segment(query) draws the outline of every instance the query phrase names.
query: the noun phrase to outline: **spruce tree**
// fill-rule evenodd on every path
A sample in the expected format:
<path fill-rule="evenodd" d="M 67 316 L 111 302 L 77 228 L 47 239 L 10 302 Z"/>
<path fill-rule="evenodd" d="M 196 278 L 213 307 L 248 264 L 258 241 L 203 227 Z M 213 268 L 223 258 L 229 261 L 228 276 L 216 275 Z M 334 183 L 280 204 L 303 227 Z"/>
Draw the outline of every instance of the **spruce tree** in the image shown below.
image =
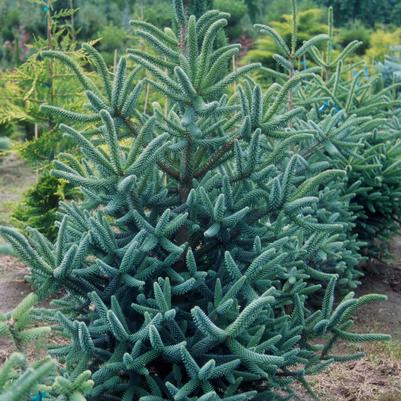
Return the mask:
<path fill-rule="evenodd" d="M 44 110 L 69 123 L 59 128 L 80 147 L 81 155 L 63 154 L 53 173 L 79 187 L 85 196 L 83 203 L 64 203 L 56 243 L 51 243 L 36 231 L 28 239 L 11 228 L 1 227 L 0 232 L 31 267 L 33 283 L 41 296 L 48 296 L 63 288 L 65 296 L 56 302 L 58 322 L 71 341 L 68 345 L 54 347 L 50 352 L 63 363 L 66 377 L 77 378 L 90 368 L 95 385 L 88 395 L 89 400 L 157 401 L 168 400 L 198 401 L 284 400 L 293 397 L 292 382 L 298 381 L 315 396 L 305 377 L 317 373 L 334 362 L 359 358 L 362 354 L 336 355 L 332 349 L 337 340 L 358 342 L 388 339 L 388 335 L 351 333 L 353 312 L 368 302 L 385 298 L 371 294 L 355 300 L 353 292 L 334 304 L 334 295 L 340 275 L 320 269 L 317 256 L 343 247 L 337 238 L 345 226 L 320 205 L 320 185 L 343 179 L 345 171 L 327 168 L 327 163 L 311 163 L 293 150 L 295 144 L 312 138 L 301 130 L 293 137 L 282 135 L 284 127 L 301 111 L 285 110 L 289 91 L 305 78 L 295 76 L 281 87 L 274 86 L 265 92 L 247 74 L 261 66 L 257 64 L 243 66 L 230 73 L 226 68 L 239 49 L 238 45 L 213 46 L 227 22 L 225 14 L 210 10 L 198 19 L 186 16 L 182 0 L 173 1 L 177 31 L 159 29 L 143 21 L 132 21 L 136 35 L 146 40 L 157 52 L 130 49 L 111 74 L 97 51 L 89 45 L 83 46 L 98 73 L 99 88 L 68 55 L 52 51 L 44 53 L 71 67 L 88 96 L 88 112 L 84 114 L 44 105 Z M 144 109 L 141 105 L 146 85 L 159 101 Z M 312 301 L 324 286 L 324 293 L 319 307 L 311 309 Z M 137 80 L 141 69 L 146 70 L 146 78 Z"/>

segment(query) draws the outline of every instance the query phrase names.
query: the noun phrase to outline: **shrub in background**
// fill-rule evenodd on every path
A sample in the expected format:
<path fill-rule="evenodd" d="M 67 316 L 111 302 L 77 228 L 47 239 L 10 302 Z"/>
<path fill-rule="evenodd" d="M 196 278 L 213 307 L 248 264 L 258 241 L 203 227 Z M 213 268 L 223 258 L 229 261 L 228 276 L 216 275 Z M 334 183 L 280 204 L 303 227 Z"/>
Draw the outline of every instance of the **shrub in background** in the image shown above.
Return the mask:
<path fill-rule="evenodd" d="M 370 39 L 370 46 L 366 53 L 367 57 L 372 61 L 377 62 L 382 62 L 386 56 L 390 53 L 393 46 L 400 43 L 401 35 L 401 28 L 393 30 L 385 29 L 378 29 L 372 32 Z"/>
<path fill-rule="evenodd" d="M 226 29 L 227 36 L 232 39 L 238 38 L 242 34 L 244 34 L 244 28 L 241 22 L 246 15 L 247 10 L 247 6 L 243 0 L 214 0 L 214 8 L 227 13 L 231 16 L 228 19 L 228 25 Z"/>
<path fill-rule="evenodd" d="M 254 22 L 269 24 L 275 21 L 280 20 L 281 16 L 288 14 L 290 7 L 288 2 L 280 0 L 271 0 L 267 1 L 261 1 L 260 3 L 261 13 L 258 19 Z M 304 11 L 308 9 L 316 8 L 316 2 L 313 0 L 301 0 L 297 2 L 298 9 L 300 12 Z"/>
<path fill-rule="evenodd" d="M 347 45 L 355 40 L 362 43 L 359 47 L 355 49 L 355 55 L 361 56 L 365 54 L 367 50 L 370 46 L 370 42 L 371 30 L 366 27 L 360 20 L 356 20 L 340 30 L 336 39 L 336 43 L 338 43 L 342 48 L 346 48 Z"/>
<path fill-rule="evenodd" d="M 12 215 L 12 218 L 15 225 L 25 231 L 29 227 L 36 228 L 50 240 L 54 240 L 57 232 L 56 220 L 60 202 L 79 198 L 79 192 L 75 190 L 66 182 L 58 179 L 50 174 L 51 165 L 38 177 L 38 180 L 34 187 L 28 190 L 23 199 L 17 206 Z"/>
<path fill-rule="evenodd" d="M 329 7 L 333 7 L 335 14 L 335 18 L 338 24 L 343 25 L 355 20 L 360 20 L 365 22 L 368 26 L 372 27 L 376 24 L 391 23 L 392 21 L 397 19 L 397 15 L 400 11 L 396 0 L 385 0 L 365 1 L 361 4 L 359 0 L 315 0 L 317 4 Z"/>
<path fill-rule="evenodd" d="M 1 71 L 0 123 L 6 128 L 6 134 L 13 130 L 11 138 L 16 139 L 13 150 L 17 151 L 32 167 L 47 171 L 52 160 L 61 152 L 71 146 L 71 141 L 65 140 L 55 128 L 55 123 L 50 116 L 40 111 L 40 103 L 45 102 L 55 105 L 64 105 L 73 109 L 79 110 L 84 100 L 82 91 L 77 90 L 75 78 L 67 68 L 52 61 L 42 59 L 39 52 L 49 47 L 61 49 L 68 52 L 72 57 L 83 60 L 84 54 L 76 49 L 77 45 L 71 27 L 66 26 L 63 19 L 65 15 L 69 16 L 69 9 L 63 12 L 50 15 L 51 29 L 47 38 L 38 38 L 32 45 L 33 54 L 17 69 Z M 68 191 L 64 194 L 60 192 L 63 188 L 58 180 L 46 173 L 39 177 L 37 185 L 29 191 L 17 209 L 16 216 L 22 226 L 28 222 L 30 226 L 35 227 L 47 235 L 54 236 L 56 207 L 57 199 L 64 198 L 69 199 L 72 193 Z M 47 14 L 42 11 L 43 17 Z"/>
<path fill-rule="evenodd" d="M 123 48 L 124 48 L 128 41 L 127 29 L 119 28 L 113 25 L 106 25 L 98 33 L 100 40 L 99 48 L 108 66 L 109 65 L 113 65 L 115 57 L 115 52 L 119 52 Z"/>
<path fill-rule="evenodd" d="M 327 31 L 327 27 L 324 22 L 324 10 L 315 8 L 299 12 L 298 16 L 297 39 L 297 45 L 302 45 L 302 43 L 323 32 Z M 265 67 L 276 69 L 281 67 L 280 63 L 272 57 L 278 52 L 277 43 L 269 36 L 261 36 L 256 40 L 254 48 L 247 53 L 246 61 L 253 61 L 262 62 Z M 281 36 L 285 43 L 289 46 L 291 42 L 292 32 L 292 25 L 293 15 L 286 14 L 281 17 L 279 21 L 273 21 L 270 26 Z"/>
<path fill-rule="evenodd" d="M 382 77 L 383 82 L 384 86 L 389 86 L 395 83 L 401 83 L 401 45 L 394 45 L 391 49 L 389 54 L 385 57 L 384 61 L 377 64 L 377 68 Z M 398 88 L 397 92 L 399 93 L 400 91 Z"/>

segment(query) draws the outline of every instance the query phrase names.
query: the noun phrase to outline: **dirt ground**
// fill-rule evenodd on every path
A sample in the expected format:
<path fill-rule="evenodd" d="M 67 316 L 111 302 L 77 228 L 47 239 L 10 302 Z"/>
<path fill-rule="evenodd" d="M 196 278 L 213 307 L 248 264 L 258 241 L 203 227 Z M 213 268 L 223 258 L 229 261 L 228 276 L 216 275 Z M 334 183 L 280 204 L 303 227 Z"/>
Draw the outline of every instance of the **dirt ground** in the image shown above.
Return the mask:
<path fill-rule="evenodd" d="M 357 332 L 377 332 L 389 334 L 393 337 L 390 342 L 376 343 L 370 343 L 362 345 L 341 345 L 337 347 L 337 354 L 343 352 L 366 352 L 366 356 L 362 360 L 333 365 L 323 373 L 309 378 L 311 385 L 322 401 L 401 401 L 401 267 L 389 265 L 371 265 L 357 295 L 372 293 L 386 294 L 389 299 L 385 302 L 368 304 L 360 310 L 355 320 L 355 324 L 352 331 Z M 299 400 L 310 401 L 314 400 L 305 390 L 299 389 Z M 400 246 L 398 251 L 401 255 L 401 239 L 396 239 Z"/>
<path fill-rule="evenodd" d="M 10 225 L 10 217 L 13 207 L 21 198 L 24 192 L 35 182 L 36 176 L 32 169 L 14 153 L 0 157 L 0 225 Z M 0 313 L 12 309 L 30 290 L 28 284 L 23 280 L 27 272 L 26 267 L 15 258 L 8 256 L 0 255 Z M 3 243 L 0 237 L 0 245 Z"/>
<path fill-rule="evenodd" d="M 357 295 L 368 293 L 379 293 L 388 295 L 388 301 L 367 305 L 357 315 L 353 332 L 379 332 L 391 334 L 393 339 L 386 343 L 378 343 L 362 345 L 340 345 L 337 349 L 338 353 L 344 352 L 367 351 L 367 356 L 361 360 L 347 363 L 334 365 L 323 373 L 309 378 L 309 382 L 320 397 L 322 401 L 401 401 L 401 236 L 393 241 L 392 248 L 393 260 L 387 264 L 370 264 Z M 12 203 L 18 201 L 23 193 L 35 180 L 35 174 L 22 162 L 16 156 L 12 156 L 0 162 L 0 224 L 9 224 L 10 208 Z M 13 257 L 0 255 L 0 312 L 10 310 L 29 293 L 30 288 L 23 278 L 27 274 L 26 267 Z M 0 364 L 11 351 L 9 343 L 0 339 Z M 302 401 L 314 401 L 302 388 L 297 387 L 299 394 L 298 399 Z"/>
<path fill-rule="evenodd" d="M 0 312 L 6 312 L 12 310 L 31 290 L 31 289 L 24 279 L 27 272 L 26 266 L 21 263 L 14 257 L 0 255 Z M 4 360 L 13 350 L 9 341 L 0 337 L 0 365 Z"/>
<path fill-rule="evenodd" d="M 36 175 L 29 166 L 13 153 L 7 156 L 0 157 L 0 224 L 9 224 L 10 220 L 10 216 L 13 206 L 19 201 L 26 190 L 33 185 L 36 179 Z"/>
<path fill-rule="evenodd" d="M 24 193 L 36 180 L 36 175 L 28 165 L 24 162 L 14 153 L 9 155 L 0 157 L 0 225 L 6 225 L 10 224 L 10 216 L 14 206 L 21 198 Z M 30 291 L 29 285 L 25 282 L 24 277 L 27 272 L 26 267 L 15 258 L 8 256 L 0 255 L 0 312 L 8 311 L 17 305 L 19 301 L 25 297 Z M 11 351 L 9 342 L 0 338 L 0 364 Z M 0 249 L 4 244 L 1 237 L 0 239 Z"/>

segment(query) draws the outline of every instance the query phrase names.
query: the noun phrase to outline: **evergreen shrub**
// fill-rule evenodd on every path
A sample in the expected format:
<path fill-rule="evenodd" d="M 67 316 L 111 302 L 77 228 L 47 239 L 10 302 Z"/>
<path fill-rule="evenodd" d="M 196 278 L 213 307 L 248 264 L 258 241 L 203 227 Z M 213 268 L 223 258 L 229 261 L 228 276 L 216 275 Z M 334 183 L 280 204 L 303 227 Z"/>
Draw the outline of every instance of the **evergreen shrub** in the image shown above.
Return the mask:
<path fill-rule="evenodd" d="M 227 22 L 227 14 L 211 10 L 199 18 L 186 16 L 182 0 L 173 1 L 176 31 L 159 29 L 143 21 L 133 21 L 134 33 L 148 42 L 159 55 L 136 48 L 120 58 L 116 72 L 111 74 L 99 53 L 89 45 L 83 46 L 97 72 L 100 86 L 83 74 L 78 64 L 62 52 L 48 51 L 43 54 L 69 66 L 79 79 L 88 99 L 86 114 L 51 106 L 42 108 L 67 122 L 59 127 L 81 149 L 81 156 L 64 153 L 56 164 L 54 175 L 80 188 L 85 198 L 82 202 L 64 203 L 56 240 L 52 243 L 34 229 L 27 238 L 12 228 L 0 227 L 0 234 L 9 241 L 31 269 L 34 287 L 41 298 L 63 291 L 64 296 L 53 304 L 59 310 L 53 317 L 70 343 L 53 347 L 49 352 L 63 364 L 62 376 L 74 381 L 90 369 L 94 385 L 87 395 L 87 400 L 198 401 L 286 400 L 293 397 L 292 383 L 299 382 L 318 400 L 306 378 L 335 362 L 357 359 L 364 354 L 337 355 L 333 348 L 338 340 L 361 342 L 389 339 L 381 334 L 359 334 L 351 331 L 353 314 L 361 305 L 386 298 L 375 294 L 356 298 L 351 291 L 335 303 L 335 290 L 348 287 L 346 257 L 349 253 L 347 210 L 336 213 L 350 201 L 337 185 L 346 181 L 346 170 L 330 166 L 329 161 L 310 161 L 297 150 L 298 146 L 315 138 L 309 130 L 292 131 L 305 108 L 291 108 L 291 96 L 302 81 L 312 82 L 314 73 L 293 74 L 283 85 L 276 84 L 265 91 L 247 75 L 261 65 L 245 65 L 230 72 L 227 67 L 239 50 L 239 45 L 213 46 Z M 146 95 L 145 87 L 164 96 L 164 101 L 142 110 L 139 100 Z M 282 46 L 294 60 L 296 43 Z M 146 78 L 137 80 L 138 67 L 147 71 Z M 301 55 L 312 48 L 310 43 L 297 53 Z M 60 387 L 65 393 L 69 386 L 60 379 Z"/>
<path fill-rule="evenodd" d="M 35 185 L 27 191 L 22 200 L 16 207 L 12 215 L 13 223 L 19 228 L 25 230 L 29 227 L 37 229 L 50 240 L 55 240 L 58 231 L 57 226 L 58 212 L 59 206 L 61 201 L 69 201 L 73 199 L 79 199 L 79 192 L 66 182 L 51 175 L 50 171 L 51 166 L 41 172 Z"/>
<path fill-rule="evenodd" d="M 329 8 L 329 17 L 327 34 L 320 34 L 311 38 L 302 45 L 296 46 L 298 25 L 295 2 L 293 2 L 293 16 L 294 26 L 290 42 L 295 44 L 294 51 L 290 52 L 283 37 L 271 27 L 259 25 L 258 29 L 277 45 L 277 53 L 273 56 L 282 68 L 280 72 L 265 67 L 264 71 L 282 85 L 292 78 L 299 78 L 308 73 L 314 73 L 312 80 L 299 80 L 299 84 L 290 92 L 287 104 L 282 104 L 281 111 L 285 112 L 289 107 L 295 113 L 300 110 L 304 111 L 282 135 L 293 135 L 302 132 L 312 135 L 311 139 L 297 145 L 297 150 L 311 163 L 327 163 L 328 167 L 347 171 L 346 179 L 342 184 L 332 183 L 328 186 L 337 188 L 350 202 L 349 206 L 343 205 L 339 210 L 347 211 L 348 217 L 344 216 L 348 231 L 346 235 L 353 250 L 352 262 L 347 264 L 348 273 L 353 272 L 357 275 L 359 249 L 362 245 L 370 256 L 380 257 L 383 253 L 383 244 L 399 231 L 399 217 L 401 202 L 401 188 L 399 180 L 401 144 L 399 140 L 399 131 L 400 101 L 397 97 L 398 82 L 383 88 L 380 77 L 368 68 L 363 61 L 354 62 L 353 55 L 362 44 L 355 39 L 340 51 L 335 48 L 335 42 L 333 20 L 333 10 Z M 351 232 L 357 235 L 352 240 Z"/>

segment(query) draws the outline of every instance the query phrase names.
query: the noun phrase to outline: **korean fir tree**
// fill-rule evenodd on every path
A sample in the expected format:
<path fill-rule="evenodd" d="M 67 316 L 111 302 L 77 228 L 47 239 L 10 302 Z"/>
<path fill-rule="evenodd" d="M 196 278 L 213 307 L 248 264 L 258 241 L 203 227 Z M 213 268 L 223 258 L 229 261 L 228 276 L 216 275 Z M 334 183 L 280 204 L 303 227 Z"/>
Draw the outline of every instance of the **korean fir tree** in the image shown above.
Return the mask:
<path fill-rule="evenodd" d="M 17 305 L 13 311 L 6 313 L 0 313 L 0 336 L 10 341 L 13 348 L 19 352 L 23 352 L 27 344 L 34 341 L 42 340 L 51 330 L 49 326 L 38 327 L 32 323 L 34 323 L 32 313 L 34 305 L 38 302 L 38 296 L 32 293 L 27 296 Z"/>
<path fill-rule="evenodd" d="M 331 130 L 327 120 L 321 122 L 319 114 L 312 125 L 308 123 L 317 103 L 328 101 L 321 93 L 315 93 L 309 90 L 316 86 L 316 81 L 322 82 L 320 76 L 323 72 L 323 67 L 310 61 L 310 52 L 318 50 L 318 46 L 327 50 L 328 57 L 331 57 L 333 28 L 331 13 L 329 17 L 328 32 L 316 34 L 300 44 L 298 28 L 300 17 L 298 13 L 296 0 L 292 0 L 291 34 L 288 39 L 280 35 L 274 27 L 257 24 L 255 26 L 261 34 L 275 43 L 277 53 L 273 56 L 279 66 L 278 71 L 262 66 L 263 73 L 268 75 L 275 81 L 262 97 L 262 119 L 259 125 L 263 133 L 269 140 L 270 149 L 284 149 L 291 144 L 292 149 L 298 151 L 308 162 L 310 167 L 304 170 L 305 176 L 315 181 L 314 175 L 320 173 L 324 176 L 340 173 L 346 169 L 346 165 L 337 165 L 328 161 L 323 155 L 315 155 L 313 150 L 320 137 L 316 130 L 317 125 L 324 125 L 324 129 Z M 318 270 L 339 275 L 338 288 L 345 292 L 356 287 L 362 274 L 358 268 L 362 260 L 360 247 L 365 244 L 358 239 L 354 231 L 357 217 L 349 205 L 355 195 L 344 190 L 344 181 L 325 182 L 325 189 L 318 192 L 318 207 L 316 213 L 322 221 L 340 224 L 343 228 L 335 234 L 337 246 L 323 247 L 322 243 L 329 238 L 333 239 L 332 232 L 320 233 L 321 244 L 316 252 L 309 259 L 309 265 L 318 266 Z M 253 100 L 253 96 L 248 89 L 247 102 L 251 109 L 257 106 Z M 337 57 L 340 61 L 345 57 L 349 50 L 345 50 Z M 273 115 L 269 109 L 272 101 L 276 105 L 272 109 L 278 116 Z M 326 172 L 328 168 L 337 172 L 332 173 Z M 353 120 L 353 124 L 357 126 L 358 122 Z"/>
<path fill-rule="evenodd" d="M 259 102 L 257 93 L 260 92 L 260 118 L 255 124 L 260 129 L 267 141 L 262 145 L 266 153 L 265 162 L 274 163 L 276 170 L 281 170 L 281 174 L 285 174 L 288 161 L 288 149 L 299 152 L 299 158 L 305 162 L 304 168 L 298 170 L 298 175 L 295 179 L 301 181 L 306 193 L 315 197 L 306 215 L 309 222 L 325 224 L 313 226 L 315 230 L 309 230 L 313 227 L 307 225 L 305 220 L 298 215 L 299 209 L 295 209 L 293 214 L 285 203 L 279 203 L 276 207 L 278 211 L 285 212 L 290 219 L 283 219 L 280 226 L 279 219 L 275 221 L 278 231 L 285 230 L 286 224 L 295 224 L 307 230 L 309 244 L 314 243 L 313 248 L 308 248 L 307 257 L 300 258 L 306 273 L 310 275 L 309 281 L 315 280 L 319 284 L 325 284 L 332 273 L 340 276 L 337 285 L 337 290 L 346 291 L 356 288 L 362 275 L 359 266 L 362 259 L 360 249 L 363 244 L 353 232 L 357 217 L 352 209 L 351 204 L 354 194 L 347 193 L 344 189 L 347 176 L 345 172 L 346 166 L 336 166 L 331 163 L 323 156 L 315 157 L 312 146 L 315 142 L 315 124 L 311 128 L 304 120 L 307 111 L 301 107 L 296 107 L 291 110 L 277 116 L 272 114 L 271 109 L 280 110 L 286 110 L 287 100 L 287 93 L 290 87 L 299 90 L 303 82 L 310 85 L 311 81 L 303 80 L 312 74 L 299 73 L 284 85 L 274 84 L 264 94 L 258 85 L 242 85 L 239 89 L 241 96 L 241 106 L 243 110 L 253 111 Z M 308 270 L 311 266 L 318 271 L 330 275 L 316 274 Z M 332 179 L 337 177 L 345 179 Z"/>
<path fill-rule="evenodd" d="M 312 85 L 299 92 L 299 105 L 305 105 L 313 99 L 308 117 L 310 121 L 301 128 L 315 130 L 315 142 L 307 153 L 317 160 L 326 160 L 334 167 L 348 170 L 345 192 L 352 196 L 351 208 L 356 216 L 354 231 L 360 240 L 368 243 L 369 256 L 381 256 L 383 252 L 383 244 L 399 231 L 399 216 L 401 204 L 400 192 L 401 188 L 396 177 L 400 174 L 399 165 L 401 146 L 398 139 L 398 122 L 400 101 L 395 94 L 401 85 L 396 83 L 383 89 L 380 83 L 381 78 L 361 63 L 356 64 L 348 60 L 362 43 L 354 40 L 339 54 L 335 55 L 333 47 L 334 43 L 332 9 L 329 9 L 329 21 L 328 44 L 325 54 L 313 46 L 310 52 L 311 60 L 321 68 L 321 77 L 317 77 Z"/>
<path fill-rule="evenodd" d="M 317 48 L 312 49 L 311 55 L 314 62 L 321 66 L 324 78 L 315 80 L 316 85 L 310 87 L 307 97 L 319 99 L 320 105 L 314 103 L 310 115 L 314 120 L 333 121 L 318 136 L 319 138 L 313 146 L 315 156 L 324 157 L 334 166 L 348 169 L 346 192 L 354 194 L 351 205 L 357 217 L 355 231 L 360 239 L 368 244 L 369 256 L 383 256 L 383 244 L 399 231 L 399 214 L 401 210 L 400 185 L 397 178 L 400 172 L 400 158 L 401 146 L 398 135 L 400 101 L 397 97 L 397 91 L 401 85 L 396 83 L 384 89 L 380 83 L 381 77 L 362 64 L 357 65 L 347 60 L 361 43 L 354 41 L 338 56 L 334 58 L 329 50 L 325 58 Z M 330 48 L 332 48 L 333 39 L 333 28 L 330 32 Z"/>
<path fill-rule="evenodd" d="M 30 364 L 23 353 L 30 347 L 35 344 L 35 350 L 40 351 L 39 346 L 45 347 L 44 337 L 49 335 L 51 328 L 43 325 L 42 312 L 34 307 L 38 301 L 37 295 L 31 293 L 22 300 L 11 313 L 0 313 L 0 338 L 10 344 L 10 348 L 17 351 L 10 355 L 0 369 L 0 401 L 32 401 L 46 399 L 52 401 L 86 401 L 85 395 L 91 390 L 93 383 L 90 379 L 91 371 L 85 371 L 76 376 L 69 375 L 66 371 L 62 377 L 56 362 L 48 357 Z"/>
<path fill-rule="evenodd" d="M 288 78 L 312 72 L 316 73 L 312 80 L 303 81 L 291 91 L 288 102 L 294 113 L 301 108 L 306 112 L 286 128 L 286 135 L 291 136 L 302 131 L 312 135 L 312 140 L 298 144 L 298 151 L 311 163 L 327 163 L 331 168 L 347 170 L 347 179 L 341 184 L 335 183 L 330 184 L 331 191 L 339 191 L 339 196 L 344 198 L 345 203 L 338 203 L 337 211 L 346 225 L 345 242 L 347 251 L 346 276 L 345 285 L 353 287 L 358 284 L 358 266 L 361 260 L 362 247 L 367 250 L 369 255 L 379 256 L 382 249 L 382 240 L 387 240 L 399 230 L 400 190 L 397 179 L 400 144 L 396 137 L 394 128 L 397 124 L 397 110 L 400 101 L 395 99 L 393 93 L 398 84 L 381 90 L 378 76 L 369 73 L 368 68 L 361 63 L 355 64 L 350 58 L 361 43 L 357 41 L 353 41 L 340 51 L 334 48 L 334 36 L 333 11 L 330 7 L 327 34 L 321 34 L 311 38 L 298 48 L 288 46 L 283 38 L 271 27 L 257 25 L 261 33 L 273 38 L 277 46 L 277 53 L 275 57 L 284 72 L 278 72 L 264 68 L 266 72 L 277 81 L 276 86 L 288 84 Z M 296 2 L 293 0 L 293 31 L 291 43 L 297 43 L 297 25 Z M 334 205 L 329 195 L 327 205 Z M 285 108 L 279 110 L 284 113 Z"/>
<path fill-rule="evenodd" d="M 57 374 L 57 362 L 49 358 L 34 363 L 30 365 L 22 353 L 13 353 L 0 368 L 0 401 L 40 401 L 44 400 L 55 401 L 87 401 L 84 395 L 89 392 L 94 383 L 90 379 L 90 371 L 85 371 L 72 381 Z"/>
<path fill-rule="evenodd" d="M 0 401 L 28 401 L 38 390 L 38 384 L 40 383 L 52 374 L 55 368 L 55 362 L 49 359 L 35 365 L 36 366 L 29 367 L 24 355 L 20 353 L 13 353 L 4 363 L 0 369 Z"/>
<path fill-rule="evenodd" d="M 69 123 L 59 128 L 82 149 L 80 157 L 65 153 L 57 163 L 54 174 L 79 187 L 85 196 L 84 202 L 64 204 L 57 239 L 53 244 L 36 231 L 27 238 L 11 228 L 1 227 L 0 232 L 31 267 L 32 281 L 41 296 L 48 296 L 62 288 L 65 297 L 54 302 L 57 321 L 71 343 L 50 350 L 63 364 L 66 377 L 77 378 L 90 368 L 95 385 L 88 395 L 88 400 L 196 401 L 288 400 L 294 395 L 291 384 L 298 380 L 313 394 L 305 376 L 317 373 L 333 362 L 358 358 L 362 355 L 333 355 L 332 346 L 340 339 L 354 342 L 387 339 L 384 335 L 351 333 L 352 315 L 364 303 L 384 298 L 373 294 L 356 300 L 351 292 L 335 305 L 334 295 L 339 275 L 321 271 L 313 256 L 341 248 L 338 235 L 344 224 L 319 211 L 319 185 L 344 177 L 344 170 L 324 170 L 322 165 L 311 165 L 292 149 L 295 142 L 309 139 L 301 131 L 297 137 L 283 138 L 280 131 L 295 114 L 280 111 L 290 89 L 306 76 L 294 78 L 271 98 L 276 86 L 266 94 L 246 75 L 260 65 L 247 65 L 227 73 L 229 63 L 239 50 L 239 45 L 213 46 L 227 22 L 227 14 L 212 10 L 199 17 L 187 16 L 181 0 L 173 1 L 177 30 L 162 30 L 142 21 L 132 21 L 136 35 L 146 40 L 156 52 L 130 49 L 112 75 L 95 48 L 83 46 L 97 71 L 101 87 L 87 77 L 73 60 L 61 52 L 46 52 L 44 56 L 56 58 L 74 70 L 88 98 L 88 113 L 79 113 L 50 106 L 43 108 Z M 309 302 L 322 287 L 326 287 L 321 304 L 313 311 Z M 140 106 L 143 97 L 152 98 L 159 99 L 151 108 Z M 146 71 L 146 78 L 138 80 L 140 68 Z"/>

